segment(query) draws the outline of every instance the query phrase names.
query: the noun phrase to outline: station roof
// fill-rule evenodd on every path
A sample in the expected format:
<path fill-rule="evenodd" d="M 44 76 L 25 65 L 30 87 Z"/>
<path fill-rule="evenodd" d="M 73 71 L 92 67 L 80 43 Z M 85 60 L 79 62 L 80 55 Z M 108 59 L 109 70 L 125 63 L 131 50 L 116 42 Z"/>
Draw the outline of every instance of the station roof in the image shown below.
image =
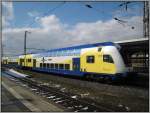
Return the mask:
<path fill-rule="evenodd" d="M 122 41 L 114 42 L 120 45 L 122 49 L 121 51 L 125 53 L 133 53 L 141 51 L 148 51 L 149 47 L 149 38 L 141 38 L 137 39 L 127 40 Z"/>
<path fill-rule="evenodd" d="M 116 41 L 115 43 L 121 44 L 125 44 L 134 43 L 135 45 L 135 43 L 148 42 L 149 40 L 149 38 L 140 38 L 138 39 L 133 39 L 120 41 Z"/>

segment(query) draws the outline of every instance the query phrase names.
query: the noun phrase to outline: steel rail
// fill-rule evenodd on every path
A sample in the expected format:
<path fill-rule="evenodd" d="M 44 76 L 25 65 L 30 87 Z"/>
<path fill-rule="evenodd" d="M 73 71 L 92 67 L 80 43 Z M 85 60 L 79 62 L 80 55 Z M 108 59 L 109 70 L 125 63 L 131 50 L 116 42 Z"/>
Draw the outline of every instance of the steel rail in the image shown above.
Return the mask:
<path fill-rule="evenodd" d="M 86 100 L 82 98 L 78 95 L 72 94 L 67 92 L 63 92 L 55 88 L 44 85 L 39 84 L 39 83 L 28 78 L 20 78 L 16 77 L 11 74 L 7 72 L 3 72 L 6 74 L 26 84 L 28 84 L 29 88 L 34 88 L 37 93 L 38 90 L 40 95 L 41 93 L 39 92 L 46 93 L 47 93 L 47 98 L 51 99 L 56 103 L 61 105 L 69 110 L 70 108 L 72 112 L 73 111 L 84 111 L 84 112 L 88 111 L 92 112 L 93 111 L 98 111 L 96 112 L 101 111 L 105 112 L 108 111 L 115 111 L 111 109 L 110 109 L 98 104 L 91 100 L 90 101 L 89 103 L 87 100 Z M 73 96 L 77 97 L 78 98 L 73 98 Z M 53 96 L 54 94 L 55 96 L 55 97 Z"/>

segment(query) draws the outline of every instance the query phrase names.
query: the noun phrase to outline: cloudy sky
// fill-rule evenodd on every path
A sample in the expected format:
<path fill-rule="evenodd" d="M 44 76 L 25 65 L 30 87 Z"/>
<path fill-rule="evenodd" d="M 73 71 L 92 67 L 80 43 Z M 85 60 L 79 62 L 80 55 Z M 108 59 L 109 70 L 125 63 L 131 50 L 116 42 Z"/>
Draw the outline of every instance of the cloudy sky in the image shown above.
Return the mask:
<path fill-rule="evenodd" d="M 4 50 L 4 54 L 11 55 L 23 54 L 24 42 L 24 34 L 25 30 L 32 32 L 27 34 L 27 48 L 48 49 L 66 47 L 74 45 L 93 43 L 108 41 L 118 41 L 139 38 L 141 38 L 143 33 L 142 17 L 143 13 L 143 6 L 142 2 L 132 2 L 128 5 L 128 9 L 126 11 L 125 6 L 120 7 L 118 6 L 124 2 L 2 2 L 2 39 Z M 116 21 L 114 18 L 118 18 L 119 19 L 124 21 L 122 22 Z M 89 4 L 93 7 L 89 8 L 84 5 Z M 36 50 L 28 50 L 28 52 L 33 52 Z"/>

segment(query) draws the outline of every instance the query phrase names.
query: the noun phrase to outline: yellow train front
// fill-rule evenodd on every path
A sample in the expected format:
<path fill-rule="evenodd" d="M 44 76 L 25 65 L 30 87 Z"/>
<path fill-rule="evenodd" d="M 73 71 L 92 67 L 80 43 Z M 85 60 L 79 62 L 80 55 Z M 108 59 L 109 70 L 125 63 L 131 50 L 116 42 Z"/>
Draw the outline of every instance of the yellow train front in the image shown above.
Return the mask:
<path fill-rule="evenodd" d="M 20 55 L 18 59 L 18 66 L 21 67 L 25 67 L 34 70 L 44 72 L 55 73 L 62 74 L 66 76 L 72 75 L 71 76 L 89 77 L 104 78 L 113 80 L 119 77 L 123 77 L 126 76 L 126 68 L 123 60 L 121 55 L 120 55 L 119 51 L 114 43 L 110 42 L 106 42 L 102 43 L 90 44 L 84 45 L 71 47 L 56 49 L 45 52 L 33 54 L 24 55 Z"/>

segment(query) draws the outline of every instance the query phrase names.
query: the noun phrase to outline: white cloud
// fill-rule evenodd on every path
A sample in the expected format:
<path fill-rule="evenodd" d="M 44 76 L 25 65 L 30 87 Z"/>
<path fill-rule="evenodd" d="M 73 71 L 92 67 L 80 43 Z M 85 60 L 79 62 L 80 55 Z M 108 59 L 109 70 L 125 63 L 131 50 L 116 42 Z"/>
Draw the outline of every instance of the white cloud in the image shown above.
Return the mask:
<path fill-rule="evenodd" d="M 8 21 L 6 21 L 5 16 L 2 16 L 2 26 L 3 28 L 10 25 Z"/>
<path fill-rule="evenodd" d="M 39 21 L 41 25 L 43 28 L 51 31 L 51 30 L 55 32 L 56 30 L 57 32 L 61 30 L 62 27 L 63 29 L 63 24 L 61 24 L 60 20 L 54 15 L 50 15 L 52 16 L 46 16 L 40 19 Z"/>
<path fill-rule="evenodd" d="M 13 19 L 14 15 L 13 14 L 13 3 L 11 2 L 2 2 L 3 7 L 6 8 L 6 15 L 8 18 L 9 19 Z"/>
<path fill-rule="evenodd" d="M 70 34 L 72 34 L 74 38 L 75 37 L 73 42 L 82 42 L 91 43 L 105 41 L 113 41 L 124 40 L 134 38 L 140 38 L 138 37 L 142 36 L 142 18 L 140 17 L 133 17 L 129 19 L 128 20 L 128 25 L 122 26 L 124 25 L 119 24 L 117 21 L 113 20 L 114 19 L 105 22 L 99 21 L 91 23 L 80 23 L 76 25 L 74 29 L 70 31 Z M 136 29 L 131 29 L 132 26 L 136 27 L 134 28 Z"/>
<path fill-rule="evenodd" d="M 38 22 L 39 22 L 40 27 L 34 28 L 13 28 L 5 29 L 3 32 L 3 42 L 8 48 L 12 48 L 6 52 L 15 53 L 11 51 L 14 49 L 17 53 L 23 52 L 24 31 L 27 30 L 31 31 L 31 34 L 27 34 L 27 47 L 32 48 L 44 48 L 48 49 L 55 48 L 59 48 L 69 46 L 78 45 L 88 43 L 94 43 L 106 41 L 116 41 L 130 39 L 137 38 L 141 38 L 142 36 L 142 17 L 138 16 L 136 16 L 128 18 L 128 25 L 123 26 L 116 21 L 112 19 L 104 22 L 103 21 L 99 21 L 88 23 L 78 23 L 73 27 L 69 27 L 71 26 L 61 23 L 61 21 L 55 15 L 51 15 L 44 17 L 40 18 Z M 131 25 L 135 27 L 135 29 L 131 29 Z"/>
<path fill-rule="evenodd" d="M 5 27 L 9 26 L 10 25 L 9 22 L 10 20 L 14 19 L 13 7 L 13 3 L 11 2 L 4 2 L 3 0 L 2 4 L 2 8 L 3 6 L 4 11 L 2 15 L 3 15 L 2 18 L 2 26 Z"/>

